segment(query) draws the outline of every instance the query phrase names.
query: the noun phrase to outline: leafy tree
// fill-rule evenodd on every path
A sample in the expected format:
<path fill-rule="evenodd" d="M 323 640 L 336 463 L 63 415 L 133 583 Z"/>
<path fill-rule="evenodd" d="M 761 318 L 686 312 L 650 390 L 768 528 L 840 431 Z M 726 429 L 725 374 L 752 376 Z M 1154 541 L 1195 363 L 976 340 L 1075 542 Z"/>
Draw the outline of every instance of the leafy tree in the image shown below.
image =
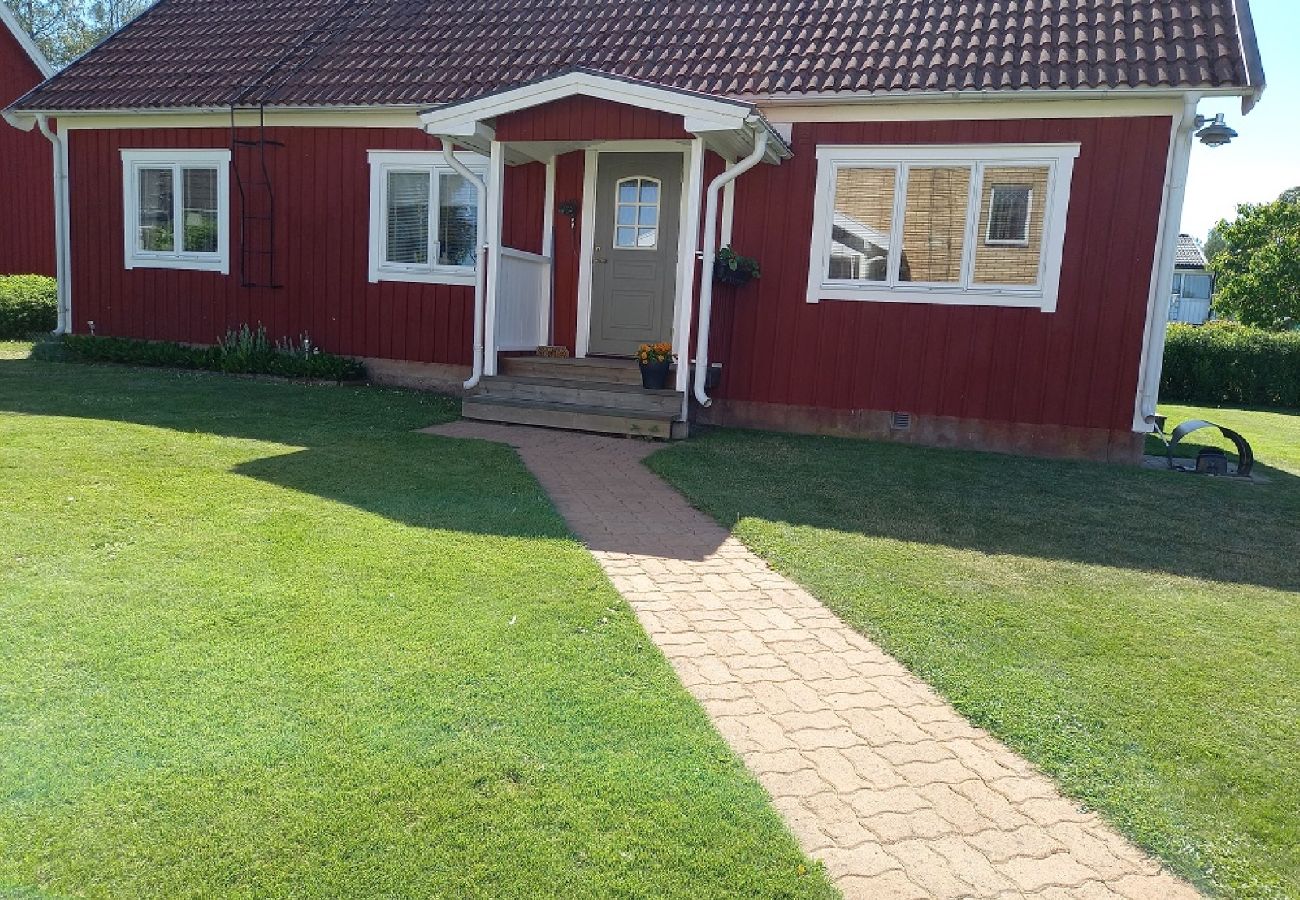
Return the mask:
<path fill-rule="evenodd" d="M 1245 324 L 1272 330 L 1292 329 L 1300 320 L 1300 187 L 1285 191 L 1275 202 L 1261 204 L 1241 204 L 1234 222 L 1222 221 L 1214 228 L 1224 244 L 1210 260 L 1217 277 L 1216 307 Z"/>
<path fill-rule="evenodd" d="M 1203 250 L 1207 261 L 1211 261 L 1221 252 L 1226 248 L 1226 243 L 1218 228 L 1211 228 L 1203 246 Z"/>
<path fill-rule="evenodd" d="M 65 65 L 126 24 L 150 6 L 154 0 L 11 0 L 10 5 L 18 19 L 49 59 L 57 66 Z"/>

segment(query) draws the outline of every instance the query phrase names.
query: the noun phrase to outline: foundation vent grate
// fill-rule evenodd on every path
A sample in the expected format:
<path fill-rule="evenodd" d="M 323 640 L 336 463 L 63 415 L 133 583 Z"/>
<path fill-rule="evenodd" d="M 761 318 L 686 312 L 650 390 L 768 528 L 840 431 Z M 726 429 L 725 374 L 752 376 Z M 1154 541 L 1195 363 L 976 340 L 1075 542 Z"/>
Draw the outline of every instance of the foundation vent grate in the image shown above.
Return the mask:
<path fill-rule="evenodd" d="M 893 412 L 891 419 L 891 430 L 906 430 L 910 429 L 912 422 L 912 414 L 905 412 Z"/>

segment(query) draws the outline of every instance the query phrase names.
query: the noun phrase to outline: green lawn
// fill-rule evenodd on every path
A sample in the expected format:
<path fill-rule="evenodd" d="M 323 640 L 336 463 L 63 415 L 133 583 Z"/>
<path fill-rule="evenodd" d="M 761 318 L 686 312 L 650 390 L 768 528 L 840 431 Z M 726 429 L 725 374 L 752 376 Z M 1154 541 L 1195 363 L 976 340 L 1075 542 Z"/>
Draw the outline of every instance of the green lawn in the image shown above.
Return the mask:
<path fill-rule="evenodd" d="M 1209 891 L 1237 897 L 1300 897 L 1300 413 L 1170 409 L 1173 423 L 1196 415 L 1242 430 L 1253 442 L 1266 483 L 1254 484 L 1128 467 L 1028 459 L 838 439 L 715 430 L 656 454 L 648 463 L 748 544 L 941 690 L 964 712 L 1058 777 L 1067 791 L 1105 813 L 1125 831 Z"/>
<path fill-rule="evenodd" d="M 833 893 L 793 840 L 587 553 L 571 537 L 538 486 L 506 447 L 416 435 L 412 429 L 453 417 L 454 403 L 429 396 L 28 360 L 24 344 L 0 347 L 0 896 L 502 896 L 826 896 Z"/>

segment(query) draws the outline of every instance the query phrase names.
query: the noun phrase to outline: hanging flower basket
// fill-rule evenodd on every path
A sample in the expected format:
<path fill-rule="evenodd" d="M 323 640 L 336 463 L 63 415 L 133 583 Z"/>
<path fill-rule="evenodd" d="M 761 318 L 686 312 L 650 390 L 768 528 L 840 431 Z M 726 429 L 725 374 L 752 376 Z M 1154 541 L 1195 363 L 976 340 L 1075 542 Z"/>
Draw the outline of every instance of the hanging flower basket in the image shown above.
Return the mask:
<path fill-rule="evenodd" d="M 714 266 L 714 277 L 716 281 L 730 286 L 741 287 L 760 277 L 761 273 L 759 263 L 754 259 L 737 254 L 729 247 L 724 247 L 716 254 Z"/>

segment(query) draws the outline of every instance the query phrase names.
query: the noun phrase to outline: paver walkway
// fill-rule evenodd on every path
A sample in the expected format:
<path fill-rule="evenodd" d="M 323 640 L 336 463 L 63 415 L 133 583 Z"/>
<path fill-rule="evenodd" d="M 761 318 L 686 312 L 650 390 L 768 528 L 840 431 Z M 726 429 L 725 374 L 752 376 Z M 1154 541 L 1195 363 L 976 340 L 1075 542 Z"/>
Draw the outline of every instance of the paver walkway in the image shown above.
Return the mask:
<path fill-rule="evenodd" d="M 984 731 L 972 726 L 919 678 L 841 621 L 804 590 L 782 577 L 640 463 L 657 445 L 639 441 L 460 421 L 429 430 L 435 434 L 507 442 L 516 448 L 575 532 L 586 544 L 731 746 L 762 783 L 808 855 L 821 860 L 846 897 L 964 898 L 968 897 L 1175 898 L 1199 896 L 1190 886 L 1166 872 L 1106 824 L 1061 796 L 1053 782 Z"/>

